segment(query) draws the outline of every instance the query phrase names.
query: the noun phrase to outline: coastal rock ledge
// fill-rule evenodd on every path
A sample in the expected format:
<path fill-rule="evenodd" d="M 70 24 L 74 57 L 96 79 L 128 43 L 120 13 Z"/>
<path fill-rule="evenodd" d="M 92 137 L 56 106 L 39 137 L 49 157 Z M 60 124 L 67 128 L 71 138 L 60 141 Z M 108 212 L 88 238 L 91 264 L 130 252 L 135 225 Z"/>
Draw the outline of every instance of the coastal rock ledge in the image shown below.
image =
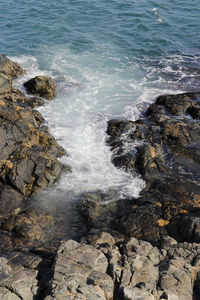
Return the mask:
<path fill-rule="evenodd" d="M 88 193 L 82 196 L 78 209 L 85 221 L 88 233 L 78 241 L 72 240 L 64 240 L 56 244 L 49 237 L 50 232 L 54 232 L 56 221 L 45 209 L 30 205 L 30 196 L 35 192 L 55 182 L 63 171 L 69 171 L 70 168 L 60 163 L 58 158 L 66 153 L 44 125 L 42 116 L 34 107 L 43 104 L 45 95 L 37 90 L 34 95 L 27 97 L 20 91 L 13 88 L 13 79 L 24 74 L 25 70 L 4 56 L 0 54 L 0 227 L 0 299 L 5 300 L 200 300 L 200 190 L 199 186 L 200 170 L 199 148 L 200 144 L 200 93 L 187 93 L 176 95 L 166 95 L 158 97 L 155 104 L 150 105 L 142 118 L 135 122 L 127 120 L 109 120 L 108 125 L 108 143 L 113 153 L 112 160 L 116 167 L 123 168 L 134 175 L 139 174 L 146 182 L 146 187 L 139 198 L 130 197 L 105 204 L 109 196 L 100 192 Z M 109 191 L 109 195 L 114 201 L 116 194 Z M 47 77 L 44 81 L 52 83 Z"/>
<path fill-rule="evenodd" d="M 59 178 L 62 172 L 71 170 L 57 159 L 63 155 L 66 155 L 66 151 L 60 146 L 44 124 L 44 120 L 42 116 L 34 107 L 44 104 L 43 98 L 33 95 L 28 97 L 18 90 L 13 87 L 13 79 L 23 75 L 27 72 L 16 63 L 10 60 L 5 55 L 0 55 L 0 253 L 7 253 L 12 250 L 21 248 L 30 243 L 30 241 L 35 240 L 41 243 L 41 236 L 44 236 L 44 227 L 47 231 L 49 225 L 53 223 L 51 216 L 40 208 L 33 207 L 29 207 L 31 202 L 29 198 L 34 193 L 42 188 L 52 184 Z M 47 77 L 45 80 L 54 82 Z"/>

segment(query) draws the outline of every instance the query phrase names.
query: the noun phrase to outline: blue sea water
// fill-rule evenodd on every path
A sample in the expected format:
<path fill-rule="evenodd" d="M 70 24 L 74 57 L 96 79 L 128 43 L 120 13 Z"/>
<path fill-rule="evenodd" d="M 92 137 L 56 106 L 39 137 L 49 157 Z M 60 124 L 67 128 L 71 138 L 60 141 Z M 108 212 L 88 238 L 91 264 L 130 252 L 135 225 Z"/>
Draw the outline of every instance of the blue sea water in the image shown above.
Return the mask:
<path fill-rule="evenodd" d="M 105 142 L 107 120 L 114 118 L 126 118 L 134 120 L 138 118 L 146 105 L 153 102 L 158 94 L 199 90 L 200 70 L 200 0 L 170 0 L 166 1 L 156 0 L 125 0 L 27 0 L 0 0 L 0 52 L 7 55 L 27 69 L 27 74 L 15 83 L 17 87 L 21 88 L 24 81 L 36 75 L 41 74 L 53 76 L 57 80 L 58 89 L 56 100 L 48 101 L 40 110 L 46 119 L 52 133 L 67 150 L 70 155 L 62 160 L 72 166 L 72 174 L 64 175 L 58 184 L 42 196 L 50 204 L 50 198 L 55 206 L 55 200 L 73 202 L 82 192 L 101 190 L 99 191 L 116 190 L 122 198 L 125 195 L 137 196 L 145 184 L 139 176 L 133 176 L 115 168 L 111 162 L 111 152 Z"/>

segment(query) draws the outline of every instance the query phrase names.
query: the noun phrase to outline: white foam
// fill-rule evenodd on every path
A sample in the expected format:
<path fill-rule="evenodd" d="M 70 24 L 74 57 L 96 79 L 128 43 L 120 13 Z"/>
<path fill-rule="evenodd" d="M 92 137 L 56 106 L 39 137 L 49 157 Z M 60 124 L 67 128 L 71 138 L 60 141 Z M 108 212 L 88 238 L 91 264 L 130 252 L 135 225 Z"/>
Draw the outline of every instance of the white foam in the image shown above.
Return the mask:
<path fill-rule="evenodd" d="M 127 78 L 127 69 L 122 64 L 118 57 L 110 59 L 105 57 L 98 58 L 98 54 L 84 53 L 76 55 L 65 49 L 59 49 L 56 55 L 46 59 L 49 64 L 47 69 L 42 70 L 38 59 L 31 56 L 22 56 L 13 59 L 21 64 L 28 70 L 27 74 L 15 83 L 18 87 L 29 78 L 41 74 L 54 76 L 58 83 L 58 93 L 55 100 L 46 102 L 45 106 L 39 109 L 47 121 L 53 135 L 57 138 L 59 142 L 68 152 L 70 156 L 60 159 L 64 162 L 72 166 L 73 173 L 63 175 L 59 183 L 54 187 L 54 191 L 63 190 L 67 194 L 70 199 L 84 192 L 89 191 L 116 189 L 120 191 L 121 196 L 127 195 L 138 197 L 140 192 L 144 188 L 145 183 L 139 176 L 134 178 L 132 175 L 120 169 L 115 168 L 111 161 L 112 154 L 105 142 L 107 137 L 106 133 L 107 123 L 109 119 L 121 117 L 126 119 L 135 120 L 139 118 L 141 113 L 145 107 L 154 101 L 155 97 L 161 94 L 175 92 L 170 82 L 170 78 L 165 79 L 165 74 L 172 73 L 172 76 L 182 76 L 181 69 L 173 69 L 172 61 L 178 58 L 172 57 L 168 60 L 158 61 L 162 68 L 159 74 L 159 68 L 150 65 L 145 67 L 146 74 L 140 70 L 137 63 L 128 65 L 129 78 Z M 177 88 L 176 93 L 183 91 Z M 55 54 L 55 48 L 51 52 Z"/>
<path fill-rule="evenodd" d="M 120 77 L 115 76 L 116 83 L 113 88 L 113 79 L 111 74 L 101 73 L 98 69 L 90 70 L 87 65 L 82 64 L 81 72 L 81 76 L 76 76 L 80 71 L 80 59 L 77 65 L 77 57 L 69 62 L 59 55 L 52 60 L 52 70 L 56 70 L 56 78 L 58 81 L 58 95 L 54 101 L 48 102 L 44 106 L 39 109 L 47 121 L 53 135 L 58 139 L 60 144 L 68 151 L 70 157 L 64 157 L 61 160 L 72 167 L 73 172 L 62 176 L 61 180 L 55 187 L 55 189 L 62 189 L 74 196 L 87 191 L 94 191 L 98 190 L 105 191 L 109 189 L 118 189 L 122 197 L 126 194 L 134 197 L 138 197 L 141 190 L 145 185 L 144 181 L 139 177 L 133 178 L 133 176 L 122 170 L 116 168 L 111 162 L 111 158 L 112 154 L 105 142 L 107 137 L 106 134 L 107 122 L 110 118 L 119 116 L 124 109 L 124 115 L 126 115 L 125 109 L 126 103 L 130 103 L 134 100 L 126 93 L 120 95 L 120 86 L 115 92 L 114 88 L 119 83 Z M 53 72 L 48 70 L 42 71 L 36 59 L 32 57 L 21 56 L 14 60 L 24 66 L 29 72 L 23 77 L 15 82 L 18 87 L 25 81 L 30 78 L 39 74 L 52 75 Z M 77 73 L 71 72 L 71 69 L 76 69 Z M 121 103 L 124 97 L 125 103 Z"/>

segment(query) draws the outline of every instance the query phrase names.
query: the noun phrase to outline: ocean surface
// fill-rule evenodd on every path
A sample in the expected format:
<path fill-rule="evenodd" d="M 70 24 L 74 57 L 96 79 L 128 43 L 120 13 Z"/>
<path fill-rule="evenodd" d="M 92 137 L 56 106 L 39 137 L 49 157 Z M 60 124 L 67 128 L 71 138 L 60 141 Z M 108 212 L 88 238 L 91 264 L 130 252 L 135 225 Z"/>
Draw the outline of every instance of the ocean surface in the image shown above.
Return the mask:
<path fill-rule="evenodd" d="M 165 1 L 139 0 L 106 0 L 28 0 L 0 0 L 0 53 L 5 54 L 26 68 L 27 74 L 15 82 L 16 87 L 22 89 L 22 84 L 28 79 L 40 74 L 51 76 L 56 79 L 58 87 L 57 95 L 54 101 L 46 101 L 46 105 L 39 109 L 45 118 L 52 133 L 70 154 L 61 160 L 72 167 L 73 173 L 63 175 L 60 181 L 51 188 L 39 194 L 38 200 L 51 210 L 64 210 L 70 226 L 76 226 L 76 222 L 70 216 L 74 214 L 72 209 L 83 193 L 97 191 L 108 193 L 107 201 L 112 201 L 121 197 L 132 196 L 137 197 L 146 183 L 138 176 L 134 176 L 114 167 L 111 162 L 112 153 L 105 142 L 107 122 L 111 118 L 129 119 L 134 120 L 138 119 L 146 107 L 160 94 L 199 90 L 200 76 L 200 0 L 171 0 Z"/>

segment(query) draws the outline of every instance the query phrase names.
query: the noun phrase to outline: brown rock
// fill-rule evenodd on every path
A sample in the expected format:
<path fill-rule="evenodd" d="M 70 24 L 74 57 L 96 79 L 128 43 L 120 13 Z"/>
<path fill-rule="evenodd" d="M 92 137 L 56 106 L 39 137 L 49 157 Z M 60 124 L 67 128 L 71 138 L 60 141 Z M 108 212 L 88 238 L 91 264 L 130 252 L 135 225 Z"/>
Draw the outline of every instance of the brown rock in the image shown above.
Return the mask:
<path fill-rule="evenodd" d="M 38 95 L 47 99 L 52 99 L 55 97 L 56 93 L 56 83 L 52 78 L 44 76 L 38 76 L 32 79 L 31 79 L 25 83 L 24 84 L 24 85 L 28 92 Z"/>

